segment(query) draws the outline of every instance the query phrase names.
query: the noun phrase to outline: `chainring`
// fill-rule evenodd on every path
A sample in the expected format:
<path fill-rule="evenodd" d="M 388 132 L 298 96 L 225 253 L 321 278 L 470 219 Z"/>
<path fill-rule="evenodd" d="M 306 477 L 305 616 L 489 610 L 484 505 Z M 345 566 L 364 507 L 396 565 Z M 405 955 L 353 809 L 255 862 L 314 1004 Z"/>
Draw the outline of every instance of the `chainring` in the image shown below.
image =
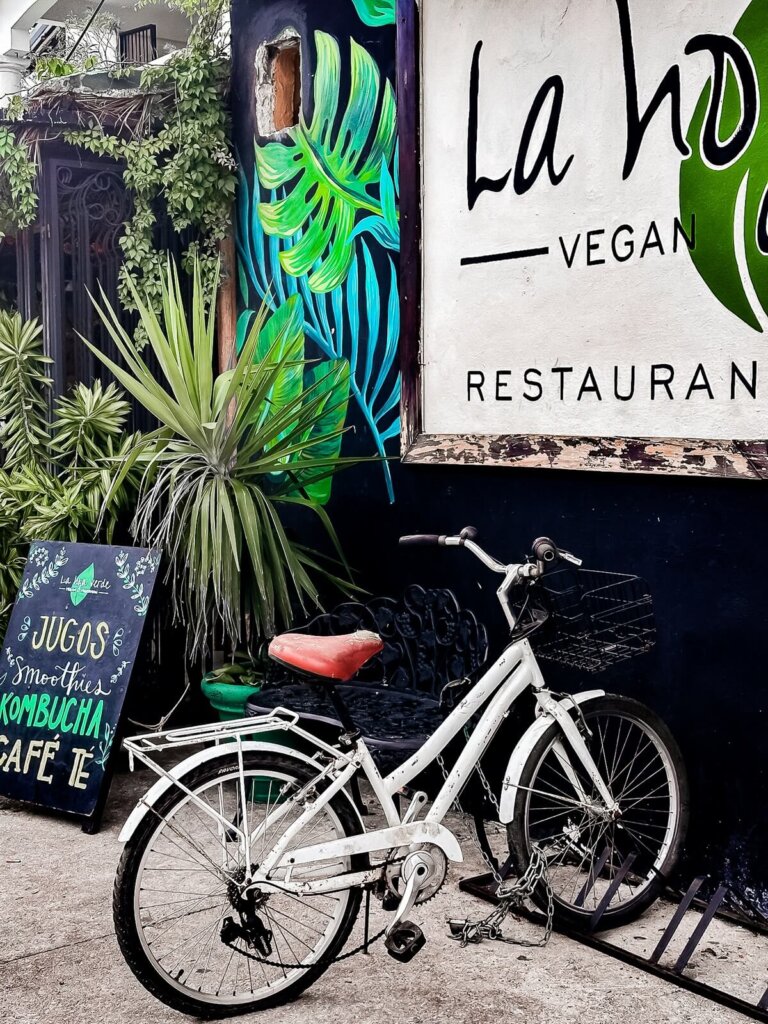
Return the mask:
<path fill-rule="evenodd" d="M 438 847 L 432 844 L 419 844 L 410 849 L 410 853 L 419 852 L 423 858 L 432 863 L 431 869 L 416 899 L 416 905 L 424 904 L 436 896 L 442 887 L 446 879 L 448 871 L 448 861 L 444 852 Z M 402 883 L 401 872 L 404 864 L 404 860 L 397 863 L 391 863 L 387 866 L 386 879 L 388 889 L 399 899 L 402 895 L 401 887 Z"/>

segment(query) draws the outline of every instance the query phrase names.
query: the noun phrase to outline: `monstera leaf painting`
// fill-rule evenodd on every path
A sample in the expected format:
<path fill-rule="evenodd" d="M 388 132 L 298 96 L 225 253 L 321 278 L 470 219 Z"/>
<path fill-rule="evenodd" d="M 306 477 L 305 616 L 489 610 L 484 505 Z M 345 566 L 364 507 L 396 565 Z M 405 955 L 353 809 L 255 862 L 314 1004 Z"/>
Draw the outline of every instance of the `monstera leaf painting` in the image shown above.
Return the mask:
<path fill-rule="evenodd" d="M 358 15 L 365 24 L 372 26 L 378 26 L 395 23 L 396 0 L 353 0 Z"/>
<path fill-rule="evenodd" d="M 248 302 L 254 297 L 272 310 L 277 310 L 292 300 L 301 299 L 304 335 L 328 361 L 344 359 L 349 365 L 348 385 L 351 399 L 356 403 L 370 432 L 377 452 L 382 457 L 381 468 L 390 502 L 395 500 L 390 466 L 386 459 L 386 444 L 399 436 L 400 377 L 398 371 L 398 349 L 400 315 L 396 268 L 388 254 L 381 270 L 375 265 L 372 250 L 363 238 L 358 242 L 346 280 L 329 293 L 316 293 L 310 288 L 307 276 L 294 277 L 283 272 L 280 258 L 285 248 L 302 240 L 301 232 L 289 239 L 266 235 L 257 211 L 265 199 L 275 202 L 275 194 L 262 191 L 256 173 L 251 185 L 241 171 L 239 194 L 239 228 L 237 235 L 241 294 Z M 238 333 L 240 348 L 255 312 L 250 310 L 241 315 Z"/>
<path fill-rule="evenodd" d="M 268 235 L 290 238 L 301 232 L 301 237 L 280 251 L 280 262 L 285 272 L 296 277 L 308 275 L 309 288 L 318 293 L 330 293 L 345 280 L 354 258 L 353 234 L 357 220 L 370 217 L 385 219 L 381 195 L 382 167 L 391 163 L 396 141 L 396 109 L 393 88 L 387 79 L 383 83 L 376 63 L 363 47 L 350 39 L 349 96 L 341 117 L 341 57 L 337 41 L 325 32 L 315 32 L 317 63 L 314 81 L 314 110 L 309 126 L 304 118 L 288 132 L 288 142 L 275 142 L 256 147 L 257 172 L 262 185 L 268 189 L 286 189 L 283 197 L 258 207 L 261 224 Z"/>
<path fill-rule="evenodd" d="M 740 158 L 726 169 L 713 169 L 702 159 L 699 141 L 709 104 L 711 87 L 708 83 L 697 104 L 687 135 L 693 155 L 682 163 L 680 185 L 681 219 L 687 226 L 696 215 L 696 244 L 691 255 L 698 272 L 714 295 L 733 313 L 756 330 L 761 331 L 761 315 L 768 312 L 768 257 L 758 247 L 758 231 L 763 197 L 768 186 L 768 118 L 762 109 L 752 141 Z M 768 0 L 753 0 L 733 32 L 750 53 L 757 74 L 763 103 L 768 97 Z M 738 83 L 729 69 L 720 117 L 719 135 L 724 140 L 730 137 L 741 120 L 741 99 Z"/>

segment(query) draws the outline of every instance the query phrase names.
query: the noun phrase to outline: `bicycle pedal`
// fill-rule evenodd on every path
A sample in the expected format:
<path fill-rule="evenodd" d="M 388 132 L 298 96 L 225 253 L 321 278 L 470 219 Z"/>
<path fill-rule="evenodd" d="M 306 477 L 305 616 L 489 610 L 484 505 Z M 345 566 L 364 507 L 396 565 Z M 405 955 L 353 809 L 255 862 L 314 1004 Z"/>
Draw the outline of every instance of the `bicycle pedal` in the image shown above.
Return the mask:
<path fill-rule="evenodd" d="M 390 956 L 402 963 L 409 963 L 426 944 L 426 938 L 420 928 L 414 923 L 410 921 L 403 921 L 394 927 L 385 940 L 385 946 Z"/>

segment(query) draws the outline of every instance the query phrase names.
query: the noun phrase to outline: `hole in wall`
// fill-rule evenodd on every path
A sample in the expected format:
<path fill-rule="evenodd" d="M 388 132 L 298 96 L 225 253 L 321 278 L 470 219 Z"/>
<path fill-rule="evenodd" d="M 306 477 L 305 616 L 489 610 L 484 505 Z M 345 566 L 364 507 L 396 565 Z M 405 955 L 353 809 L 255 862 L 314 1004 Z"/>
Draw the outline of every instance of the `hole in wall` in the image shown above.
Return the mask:
<path fill-rule="evenodd" d="M 286 29 L 276 39 L 261 44 L 255 58 L 256 80 L 256 120 L 259 134 L 264 136 L 278 134 L 298 124 L 301 110 L 301 40 L 294 29 Z"/>

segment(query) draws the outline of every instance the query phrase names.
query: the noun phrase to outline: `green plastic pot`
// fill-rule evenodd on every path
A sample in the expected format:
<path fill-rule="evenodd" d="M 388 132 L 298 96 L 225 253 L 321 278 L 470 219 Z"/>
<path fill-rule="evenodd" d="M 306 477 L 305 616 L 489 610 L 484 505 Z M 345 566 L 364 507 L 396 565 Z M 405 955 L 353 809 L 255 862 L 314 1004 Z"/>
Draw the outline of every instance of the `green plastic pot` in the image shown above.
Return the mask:
<path fill-rule="evenodd" d="M 233 721 L 245 717 L 245 710 L 248 700 L 260 691 L 260 686 L 222 681 L 211 677 L 210 673 L 204 676 L 201 683 L 202 692 L 218 715 L 221 722 Z M 285 733 L 280 730 L 259 733 L 246 739 L 259 740 L 285 746 L 292 745 L 285 740 Z M 256 802 L 266 802 L 269 794 L 269 783 L 254 781 L 252 785 L 252 799 Z M 271 797 L 271 802 L 275 802 L 274 790 Z"/>

